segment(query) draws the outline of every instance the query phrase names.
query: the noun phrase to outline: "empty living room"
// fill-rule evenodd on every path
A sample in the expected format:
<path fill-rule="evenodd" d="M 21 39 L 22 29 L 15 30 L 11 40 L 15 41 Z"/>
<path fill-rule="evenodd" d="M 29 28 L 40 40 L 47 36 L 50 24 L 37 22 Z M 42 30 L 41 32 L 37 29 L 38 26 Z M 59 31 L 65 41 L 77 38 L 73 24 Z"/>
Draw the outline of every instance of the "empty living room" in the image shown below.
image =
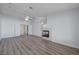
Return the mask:
<path fill-rule="evenodd" d="M 79 55 L 79 3 L 0 3 L 0 55 Z"/>

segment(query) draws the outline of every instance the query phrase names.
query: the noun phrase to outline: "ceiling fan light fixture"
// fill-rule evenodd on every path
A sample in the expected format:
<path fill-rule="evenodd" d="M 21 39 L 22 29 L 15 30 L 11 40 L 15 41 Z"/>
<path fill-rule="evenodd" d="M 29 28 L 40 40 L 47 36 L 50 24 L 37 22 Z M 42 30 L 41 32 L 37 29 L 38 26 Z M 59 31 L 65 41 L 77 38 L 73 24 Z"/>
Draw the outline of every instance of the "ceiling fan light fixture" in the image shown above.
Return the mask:
<path fill-rule="evenodd" d="M 26 18 L 25 21 L 26 21 L 30 20 Z"/>

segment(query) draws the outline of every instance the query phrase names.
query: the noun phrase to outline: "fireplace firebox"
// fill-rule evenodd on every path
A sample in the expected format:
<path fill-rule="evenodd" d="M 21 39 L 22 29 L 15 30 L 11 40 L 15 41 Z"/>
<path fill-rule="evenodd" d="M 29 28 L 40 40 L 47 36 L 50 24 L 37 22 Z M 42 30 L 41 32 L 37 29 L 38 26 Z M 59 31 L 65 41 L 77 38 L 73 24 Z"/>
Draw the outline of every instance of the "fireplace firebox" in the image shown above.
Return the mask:
<path fill-rule="evenodd" d="M 42 37 L 46 37 L 49 38 L 49 30 L 42 30 Z"/>

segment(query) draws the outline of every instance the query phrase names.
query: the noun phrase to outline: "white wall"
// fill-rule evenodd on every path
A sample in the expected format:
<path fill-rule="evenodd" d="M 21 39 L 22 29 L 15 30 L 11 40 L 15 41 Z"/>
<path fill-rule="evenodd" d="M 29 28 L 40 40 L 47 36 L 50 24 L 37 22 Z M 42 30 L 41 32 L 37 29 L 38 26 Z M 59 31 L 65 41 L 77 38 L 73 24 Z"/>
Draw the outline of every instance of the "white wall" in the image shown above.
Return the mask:
<path fill-rule="evenodd" d="M 8 16 L 4 16 L 3 14 L 1 21 L 2 19 L 1 24 L 1 38 L 11 37 L 15 36 L 19 36 L 20 34 L 20 24 L 24 24 L 22 23 L 25 22 L 15 17 Z"/>
<path fill-rule="evenodd" d="M 40 36 L 41 38 L 41 23 L 43 19 L 47 19 L 44 17 L 35 17 L 32 22 L 32 35 Z"/>
<path fill-rule="evenodd" d="M 47 20 L 48 20 L 47 23 L 47 27 L 52 28 L 52 41 L 62 44 L 67 45 L 72 47 L 79 48 L 79 17 L 78 19 L 79 15 L 79 9 L 77 8 L 75 9 L 67 10 L 60 12 L 55 13 L 50 15 L 48 15 Z"/>
<path fill-rule="evenodd" d="M 38 36 L 40 36 L 41 35 L 40 30 L 40 20 L 37 16 L 37 18 L 34 18 L 32 22 L 32 34 Z"/>

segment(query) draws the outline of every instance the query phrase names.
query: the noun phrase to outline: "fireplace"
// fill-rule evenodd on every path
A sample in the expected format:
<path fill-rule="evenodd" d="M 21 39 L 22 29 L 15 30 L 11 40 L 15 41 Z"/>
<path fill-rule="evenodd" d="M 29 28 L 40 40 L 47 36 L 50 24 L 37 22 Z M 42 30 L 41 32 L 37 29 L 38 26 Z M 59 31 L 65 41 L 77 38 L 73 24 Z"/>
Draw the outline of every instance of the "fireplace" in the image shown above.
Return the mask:
<path fill-rule="evenodd" d="M 49 38 L 49 30 L 42 30 L 42 37 L 46 37 Z"/>

